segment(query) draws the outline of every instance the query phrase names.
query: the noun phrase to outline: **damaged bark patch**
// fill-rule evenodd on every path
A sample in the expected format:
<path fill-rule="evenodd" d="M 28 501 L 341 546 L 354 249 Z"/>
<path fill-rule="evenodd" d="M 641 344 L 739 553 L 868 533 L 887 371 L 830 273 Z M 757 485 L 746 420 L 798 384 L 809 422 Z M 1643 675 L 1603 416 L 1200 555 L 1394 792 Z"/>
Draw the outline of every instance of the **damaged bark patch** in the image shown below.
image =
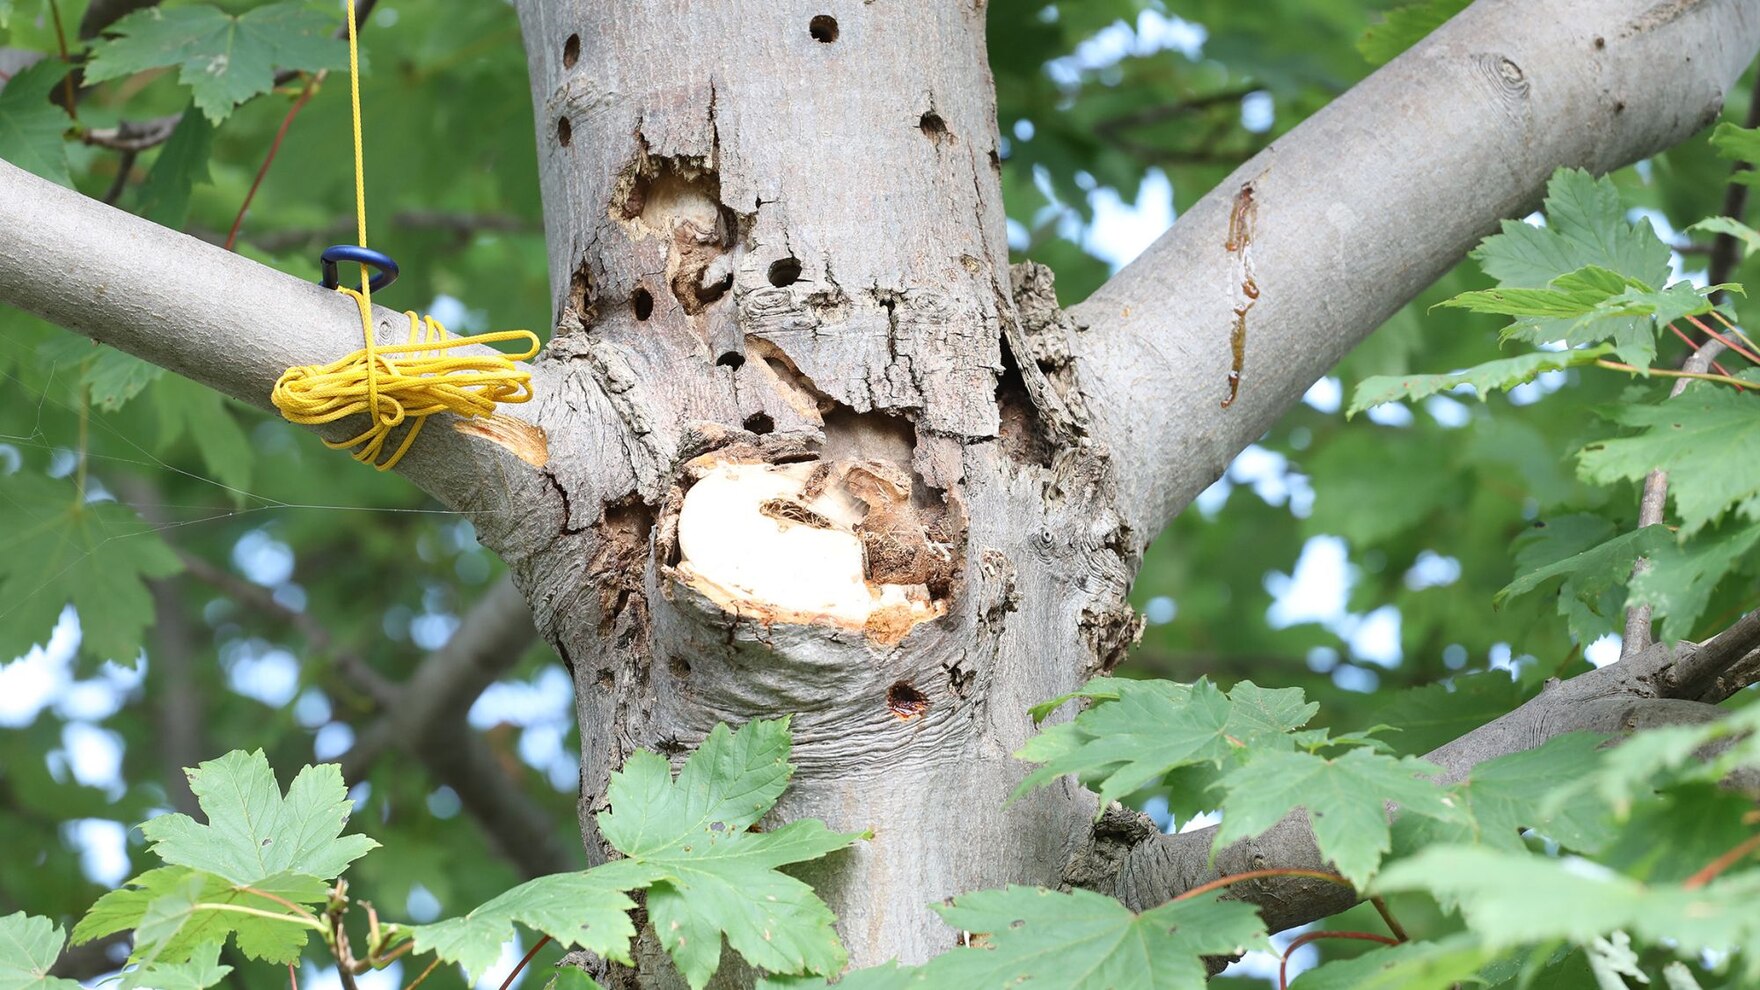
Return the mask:
<path fill-rule="evenodd" d="M 1253 184 L 1249 182 L 1242 185 L 1235 198 L 1231 211 L 1225 249 L 1236 257 L 1237 286 L 1235 292 L 1234 317 L 1230 332 L 1231 368 L 1227 376 L 1228 394 L 1220 403 L 1221 408 L 1229 408 L 1238 396 L 1243 371 L 1247 332 L 1247 315 L 1261 294 L 1254 275 L 1251 247 L 1256 214 Z"/>
<path fill-rule="evenodd" d="M 734 282 L 731 250 L 736 243 L 741 223 L 739 216 L 720 201 L 720 176 L 709 162 L 686 157 L 652 157 L 643 153 L 623 172 L 613 194 L 610 213 L 635 239 L 662 238 L 667 244 L 666 282 L 687 314 L 695 315 L 725 296 Z"/>
<path fill-rule="evenodd" d="M 671 575 L 725 611 L 768 624 L 824 625 L 860 631 L 876 645 L 893 646 L 922 622 L 945 614 L 953 581 L 955 549 L 940 531 L 941 519 L 912 503 L 912 477 L 892 464 L 873 460 L 820 460 L 781 464 L 743 458 L 725 449 L 699 458 L 689 466 L 696 479 L 677 501 L 675 535 L 679 555 Z"/>
<path fill-rule="evenodd" d="M 599 623 L 601 633 L 609 636 L 615 632 L 618 645 L 627 645 L 634 636 L 646 633 L 647 607 L 644 586 L 655 514 L 653 509 L 633 494 L 606 504 L 596 528 L 599 545 L 588 565 L 587 576 L 591 586 L 597 589 L 600 609 Z"/>
<path fill-rule="evenodd" d="M 542 428 L 514 417 L 493 412 L 489 416 L 456 418 L 453 422 L 453 429 L 460 434 L 486 440 L 504 447 L 529 465 L 542 469 L 548 462 L 547 436 Z"/>

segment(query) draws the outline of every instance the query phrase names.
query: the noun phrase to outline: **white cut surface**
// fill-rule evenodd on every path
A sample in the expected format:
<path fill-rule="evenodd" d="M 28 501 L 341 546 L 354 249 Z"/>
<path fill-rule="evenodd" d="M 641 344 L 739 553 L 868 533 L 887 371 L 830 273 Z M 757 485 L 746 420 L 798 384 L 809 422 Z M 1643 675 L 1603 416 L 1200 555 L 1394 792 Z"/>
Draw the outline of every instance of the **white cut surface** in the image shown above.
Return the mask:
<path fill-rule="evenodd" d="M 864 576 L 862 543 L 852 528 L 862 518 L 863 506 L 831 485 L 811 501 L 800 496 L 817 463 L 785 464 L 723 464 L 701 479 L 685 495 L 678 520 L 679 572 L 684 581 L 726 607 L 771 610 L 782 621 L 821 618 L 860 628 L 877 608 L 902 605 L 931 614 L 927 604 L 907 597 L 907 585 L 869 583 Z M 831 529 L 763 514 L 760 506 L 776 498 L 805 506 L 831 522 Z"/>

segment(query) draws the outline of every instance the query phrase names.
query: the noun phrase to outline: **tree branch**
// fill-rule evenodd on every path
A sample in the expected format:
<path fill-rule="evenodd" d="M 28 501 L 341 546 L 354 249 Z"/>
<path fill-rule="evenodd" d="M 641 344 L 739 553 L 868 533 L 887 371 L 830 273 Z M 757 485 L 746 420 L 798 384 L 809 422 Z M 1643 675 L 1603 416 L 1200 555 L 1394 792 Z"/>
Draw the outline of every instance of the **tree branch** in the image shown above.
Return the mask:
<path fill-rule="evenodd" d="M 352 299 L 105 205 L 0 160 L 0 300 L 264 409 L 275 381 L 287 367 L 331 360 L 361 346 L 359 313 Z M 520 485 L 541 486 L 536 469 L 479 429 L 469 437 L 445 426 L 460 421 L 443 413 L 424 433 L 397 470 L 449 506 L 512 510 Z M 408 333 L 407 316 L 375 306 L 376 330 L 382 340 L 404 340 Z M 330 438 L 345 438 L 361 431 L 353 418 L 322 432 Z M 560 385 L 560 377 L 534 371 L 534 391 Z M 517 417 L 533 414 L 508 406 L 500 415 Z"/>
<path fill-rule="evenodd" d="M 361 779 L 387 749 L 399 749 L 418 759 L 435 780 L 454 789 L 463 806 L 505 858 L 530 877 L 580 869 L 580 854 L 557 841 L 555 823 L 507 773 L 481 734 L 472 730 L 465 719 L 471 706 L 483 690 L 511 668 L 537 637 L 528 607 L 512 580 L 505 576 L 465 614 L 450 640 L 426 659 L 413 677 L 393 695 L 376 722 L 358 733 L 356 743 L 342 759 L 344 777 L 351 782 Z"/>
<path fill-rule="evenodd" d="M 1144 543 L 1355 344 L 1455 262 L 1499 220 L 1531 211 L 1554 168 L 1570 165 L 1603 172 L 1671 145 L 1715 120 L 1725 93 L 1760 45 L 1760 9 L 1743 0 L 1658 5 L 1652 0 L 1481 0 L 1255 157 L 1183 215 L 1171 231 L 1071 313 L 1090 329 L 1078 342 L 1080 380 L 1095 418 L 1094 433 L 1114 454 L 1123 511 Z M 1231 370 L 1238 370 L 1238 397 L 1231 403 Z"/>
<path fill-rule="evenodd" d="M 1748 683 L 1732 675 L 1739 670 L 1760 677 L 1760 611 L 1749 613 L 1714 640 L 1672 651 L 1660 643 L 1628 660 L 1549 685 L 1542 694 L 1509 713 L 1427 754 L 1424 758 L 1444 768 L 1443 782 L 1461 780 L 1476 766 L 1494 758 L 1531 749 L 1556 736 L 1578 730 L 1622 734 L 1652 726 L 1705 722 L 1727 713 L 1714 705 Z M 1223 875 L 1266 867 L 1325 868 L 1304 815 L 1298 811 L 1261 836 L 1233 844 L 1210 859 L 1215 827 L 1172 835 L 1156 834 L 1132 845 L 1121 857 L 1116 850 L 1120 834 L 1130 843 L 1129 830 L 1114 826 L 1113 850 L 1096 854 L 1107 864 L 1116 863 L 1110 891 L 1135 910 L 1147 908 Z M 1334 914 L 1359 900 L 1354 891 L 1332 884 L 1282 877 L 1236 885 L 1231 889 L 1242 898 L 1259 905 L 1270 929 L 1276 931 Z M 1095 863 L 1077 864 L 1086 882 L 1094 880 Z"/>

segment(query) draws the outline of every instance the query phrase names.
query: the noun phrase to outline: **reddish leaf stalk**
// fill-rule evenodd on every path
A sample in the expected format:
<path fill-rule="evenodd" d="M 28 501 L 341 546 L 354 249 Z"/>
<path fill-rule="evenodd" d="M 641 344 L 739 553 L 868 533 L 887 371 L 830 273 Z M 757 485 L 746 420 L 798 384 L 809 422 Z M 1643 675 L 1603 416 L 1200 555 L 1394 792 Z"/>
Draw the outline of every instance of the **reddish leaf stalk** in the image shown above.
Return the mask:
<path fill-rule="evenodd" d="M 1178 901 L 1192 898 L 1214 890 L 1223 888 L 1239 882 L 1261 878 L 1286 876 L 1305 877 L 1322 880 L 1349 888 L 1353 886 L 1341 875 L 1315 870 L 1292 868 L 1269 868 L 1249 871 L 1238 874 L 1225 876 L 1193 888 L 1172 899 Z"/>
<path fill-rule="evenodd" d="M 224 245 L 227 250 L 233 250 L 247 212 L 281 146 L 293 120 L 314 93 L 325 72 L 321 71 L 309 78 L 294 103 L 285 116 L 275 136 L 268 152 L 239 208 Z"/>
<path fill-rule="evenodd" d="M 524 956 L 501 984 L 498 990 L 507 990 L 530 961 L 551 939 L 549 935 L 544 935 Z"/>
<path fill-rule="evenodd" d="M 1280 962 L 1279 977 L 1279 990 L 1288 990 L 1287 969 L 1289 960 L 1294 951 L 1307 943 L 1321 939 L 1346 939 L 1371 941 L 1387 945 L 1397 945 L 1398 941 L 1394 938 L 1373 933 L 1350 931 L 1321 931 L 1306 933 L 1293 940 L 1285 950 Z"/>
<path fill-rule="evenodd" d="M 1756 357 L 1754 353 L 1744 348 L 1715 330 L 1695 316 L 1688 316 L 1684 317 L 1698 329 L 1752 363 L 1760 364 L 1760 357 Z"/>
<path fill-rule="evenodd" d="M 1690 347 L 1693 351 L 1697 351 L 1699 344 L 1672 323 L 1666 327 Z M 1711 365 L 1719 374 L 1728 375 L 1730 371 L 1714 360 Z"/>
<path fill-rule="evenodd" d="M 1737 863 L 1760 848 L 1760 834 L 1756 834 L 1719 856 L 1709 864 L 1683 882 L 1683 888 L 1690 890 L 1700 888 Z"/>
<path fill-rule="evenodd" d="M 1382 897 L 1373 895 L 1369 900 L 1380 915 L 1397 941 L 1403 943 L 1409 940 L 1409 936 L 1404 928 L 1393 914 Z"/>
<path fill-rule="evenodd" d="M 437 956 L 422 972 L 418 977 L 407 986 L 404 990 L 414 990 L 440 965 L 440 960 Z"/>

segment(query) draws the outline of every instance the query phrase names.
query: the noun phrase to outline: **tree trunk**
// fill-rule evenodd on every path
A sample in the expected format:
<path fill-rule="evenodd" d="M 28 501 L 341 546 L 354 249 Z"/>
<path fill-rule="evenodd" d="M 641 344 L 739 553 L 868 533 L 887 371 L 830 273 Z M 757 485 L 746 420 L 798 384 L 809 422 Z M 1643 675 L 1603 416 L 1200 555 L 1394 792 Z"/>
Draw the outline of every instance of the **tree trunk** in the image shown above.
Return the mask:
<path fill-rule="evenodd" d="M 499 535 L 543 632 L 573 668 L 583 748 L 581 822 L 592 857 L 604 857 L 595 828 L 610 773 L 637 747 L 681 754 L 719 722 L 791 716 L 797 773 L 775 819 L 809 816 L 874 836 L 812 877 L 837 913 L 853 966 L 926 959 L 957 940 L 927 905 L 963 891 L 1011 883 L 1054 884 L 1094 812 L 1092 798 L 1071 785 L 1006 803 L 1024 768 L 1009 757 L 1033 731 L 1026 709 L 1116 662 L 1138 628 L 1125 599 L 1136 544 L 1113 511 L 1106 463 L 1081 437 L 1082 415 L 1066 382 L 1070 327 L 1057 319 L 1048 276 L 1027 271 L 1025 322 L 1011 291 L 981 4 L 822 5 L 626 4 L 549 0 L 520 7 L 533 80 L 557 330 L 544 360 L 560 380 L 539 395 L 538 423 L 568 421 L 558 406 L 604 393 L 621 421 L 619 481 L 608 484 L 588 445 L 612 439 L 550 430 L 546 475 L 562 511 L 556 528 Z M 708 551 L 692 546 L 691 487 L 707 506 L 732 475 L 796 486 L 743 518 L 760 530 L 825 530 L 860 548 L 854 584 L 889 596 L 871 611 L 800 604 L 712 569 L 717 555 L 741 567 L 775 553 L 786 571 L 820 572 L 828 557 L 720 530 Z"/>

